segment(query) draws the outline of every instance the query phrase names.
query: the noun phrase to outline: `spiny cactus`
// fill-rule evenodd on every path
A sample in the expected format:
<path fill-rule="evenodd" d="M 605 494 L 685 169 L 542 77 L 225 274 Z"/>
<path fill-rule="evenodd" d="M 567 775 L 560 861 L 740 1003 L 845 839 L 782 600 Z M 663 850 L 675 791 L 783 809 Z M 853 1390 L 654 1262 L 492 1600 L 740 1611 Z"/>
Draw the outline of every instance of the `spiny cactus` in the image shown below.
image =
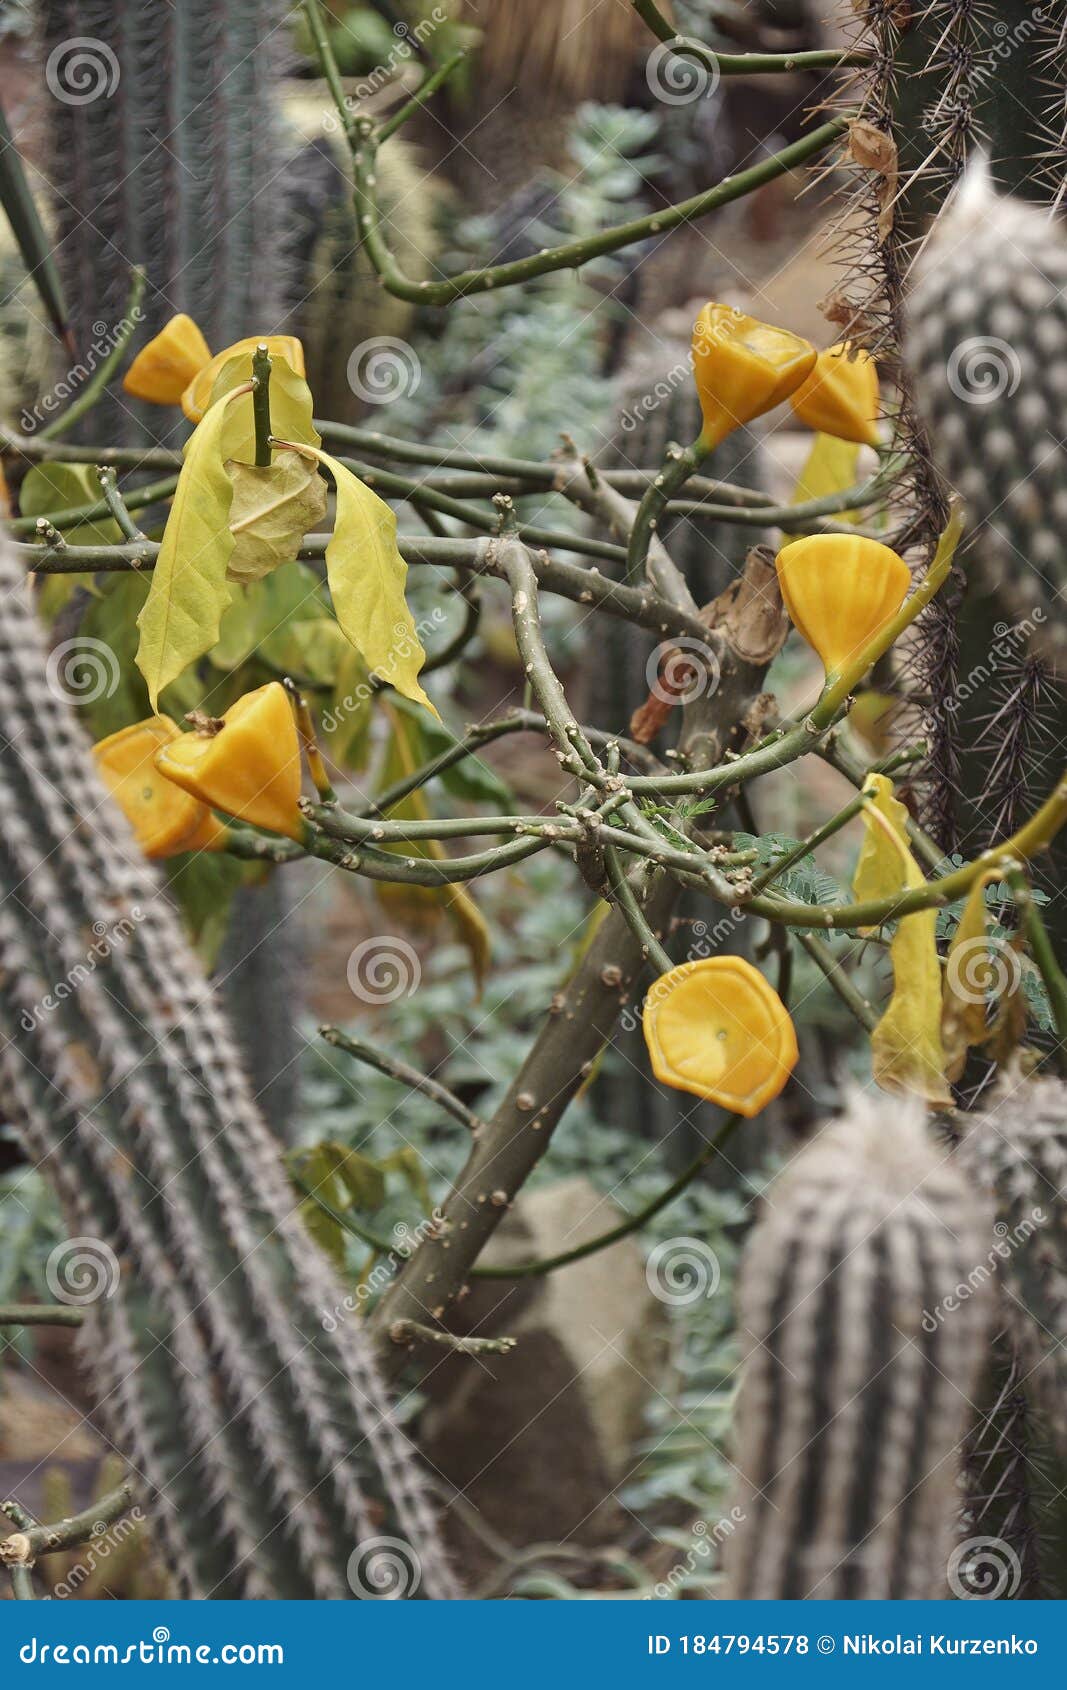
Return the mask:
<path fill-rule="evenodd" d="M 341 1598 L 352 1594 L 345 1567 L 358 1544 L 371 1551 L 383 1529 L 408 1540 L 421 1571 L 420 1596 L 447 1596 L 454 1591 L 409 1447 L 392 1419 L 365 1335 L 355 1320 L 335 1318 L 344 1298 L 334 1276 L 299 1224 L 275 1146 L 254 1107 L 226 1028 L 151 872 L 95 774 L 87 740 L 46 667 L 46 653 L 15 561 L 0 556 L 0 682 L 9 710 L 0 756 L 0 795 L 5 819 L 0 852 L 0 1074 L 6 1109 L 28 1152 L 55 1183 L 73 1233 L 67 1291 L 79 1291 L 78 1267 L 95 1267 L 97 1299 L 87 1303 L 82 1346 L 98 1418 L 150 1494 L 171 1571 L 184 1595 Z"/>
<path fill-rule="evenodd" d="M 903 352 L 905 307 L 912 326 L 907 349 L 919 362 L 918 394 L 905 364 L 897 438 L 909 460 L 905 500 L 912 512 L 911 534 L 928 546 L 944 519 L 946 492 L 956 486 L 967 498 L 973 536 L 955 585 L 923 619 L 912 668 L 920 731 L 930 750 L 923 784 L 924 820 L 947 849 L 988 844 L 990 826 L 1007 818 L 1024 788 L 1028 758 L 1045 728 L 1061 739 L 1067 725 L 1027 663 L 1064 647 L 1062 608 L 1048 536 L 1060 449 L 1038 439 L 1049 419 L 1057 443 L 1067 431 L 1057 385 L 1059 311 L 1040 280 L 1057 274 L 1067 248 L 1047 214 L 1064 192 L 1067 49 L 1060 10 L 1017 0 L 991 7 L 964 0 L 933 0 L 919 7 L 868 0 L 857 12 L 857 43 L 872 55 L 861 78 L 862 122 L 853 149 L 865 166 L 883 149 L 879 168 L 860 171 L 860 218 L 849 212 L 851 273 L 839 302 L 857 330 L 891 362 Z M 988 151 L 997 190 L 969 179 L 952 195 L 982 148 Z M 1039 376 L 1021 380 L 1021 359 Z M 905 297 L 914 276 L 920 276 L 913 301 Z M 974 523 L 989 518 L 988 527 L 973 538 Z M 996 674 L 996 697 L 982 680 Z"/>
<path fill-rule="evenodd" d="M 1067 1086 L 1057 1078 L 1007 1082 L 988 1109 L 970 1120 L 958 1157 L 976 1184 L 993 1196 L 997 1210 L 995 1249 L 999 1259 L 1006 1323 L 1026 1365 L 1025 1387 L 1041 1408 L 1049 1432 L 1067 1459 L 1067 1141 Z"/>
<path fill-rule="evenodd" d="M 741 1277 L 740 1324 L 748 1343 L 738 1415 L 741 1490 L 736 1500 L 745 1520 L 726 1548 L 727 1595 L 737 1598 L 930 1598 L 944 1595 L 953 1535 L 958 1452 L 985 1349 L 992 1303 L 987 1285 L 948 1303 L 988 1253 L 990 1220 L 986 1205 L 942 1147 L 934 1143 L 919 1108 L 854 1094 L 843 1115 L 796 1156 L 770 1189 L 767 1210 L 746 1248 Z"/>
<path fill-rule="evenodd" d="M 964 500 L 969 526 L 981 531 L 969 556 L 981 572 L 986 590 L 996 594 L 1011 622 L 1023 626 L 1022 644 L 1062 659 L 1067 651 L 1063 534 L 1067 519 L 1067 455 L 1063 443 L 1067 404 L 1067 234 L 1041 209 L 995 191 L 985 164 L 973 163 L 918 258 L 908 314 L 907 354 L 937 467 Z"/>
<path fill-rule="evenodd" d="M 131 265 L 142 264 L 147 274 L 144 339 L 174 311 L 185 310 L 196 319 L 214 350 L 248 333 L 275 327 L 282 310 L 284 281 L 277 260 L 285 207 L 280 189 L 278 78 L 289 43 L 284 0 L 242 0 L 241 4 L 188 0 L 175 7 L 146 6 L 139 0 L 40 0 L 47 110 L 57 258 L 71 304 L 76 345 L 82 354 L 101 336 L 94 324 L 116 325 L 123 316 Z M 94 413 L 93 434 L 130 438 L 134 411 L 143 418 L 141 439 L 158 438 L 161 416 L 143 411 L 126 398 Z"/>

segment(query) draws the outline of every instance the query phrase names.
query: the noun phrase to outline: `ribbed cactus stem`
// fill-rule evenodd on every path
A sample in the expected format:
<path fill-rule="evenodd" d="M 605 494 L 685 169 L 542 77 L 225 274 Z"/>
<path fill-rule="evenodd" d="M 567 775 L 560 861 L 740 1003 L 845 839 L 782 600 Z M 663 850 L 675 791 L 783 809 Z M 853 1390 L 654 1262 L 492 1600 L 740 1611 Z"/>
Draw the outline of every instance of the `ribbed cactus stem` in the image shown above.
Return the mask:
<path fill-rule="evenodd" d="M 86 740 L 67 703 L 46 679 L 45 652 L 14 563 L 0 560 L 0 684 L 9 716 L 0 762 L 5 828 L 0 850 L 0 1071 L 8 1110 L 31 1155 L 55 1183 L 72 1228 L 98 1263 L 101 1293 L 88 1307 L 82 1343 L 101 1423 L 150 1493 L 175 1580 L 187 1595 L 341 1597 L 353 1594 L 345 1573 L 351 1551 L 381 1533 L 379 1503 L 422 1567 L 418 1594 L 445 1596 L 454 1590 L 409 1446 L 393 1421 L 365 1336 L 354 1317 L 336 1319 L 345 1294 L 299 1223 L 277 1150 L 254 1107 L 226 1027 L 161 890 L 95 775 Z"/>
<path fill-rule="evenodd" d="M 961 1299 L 956 1294 L 988 1252 L 990 1219 L 982 1199 L 930 1134 L 920 1111 L 897 1101 L 853 1095 L 843 1115 L 802 1150 L 769 1189 L 766 1210 L 746 1248 L 740 1283 L 740 1325 L 748 1346 L 737 1414 L 740 1527 L 726 1548 L 727 1594 L 738 1599 L 898 1599 L 943 1597 L 954 1536 L 958 1456 L 985 1347 L 992 1300 L 985 1284 Z"/>
<path fill-rule="evenodd" d="M 1055 1077 L 1020 1081 L 1007 1081 L 987 1110 L 971 1119 L 958 1154 L 973 1181 L 992 1196 L 997 1212 L 995 1239 L 1005 1325 L 1026 1365 L 1023 1384 L 1042 1411 L 1045 1428 L 1058 1447 L 1062 1459 L 1067 1459 L 1067 1250 L 1067 1086 Z"/>
<path fill-rule="evenodd" d="M 42 34 L 57 258 L 71 306 L 76 344 L 82 356 L 122 318 L 132 264 L 143 265 L 149 280 L 140 342 L 175 310 L 194 316 L 214 351 L 245 335 L 277 328 L 284 298 L 279 239 L 284 228 L 279 70 L 289 41 L 284 0 L 182 0 L 182 5 L 144 5 L 141 0 L 41 0 Z M 130 438 L 133 414 L 141 416 L 146 439 L 157 439 L 164 417 L 127 400 L 109 402 L 93 416 L 93 436 Z"/>

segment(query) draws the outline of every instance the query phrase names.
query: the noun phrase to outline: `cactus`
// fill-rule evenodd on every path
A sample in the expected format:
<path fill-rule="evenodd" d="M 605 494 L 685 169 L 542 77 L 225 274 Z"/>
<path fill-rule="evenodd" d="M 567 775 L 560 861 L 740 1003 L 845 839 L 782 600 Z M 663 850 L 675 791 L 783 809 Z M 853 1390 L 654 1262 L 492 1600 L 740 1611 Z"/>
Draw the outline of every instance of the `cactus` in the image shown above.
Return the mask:
<path fill-rule="evenodd" d="M 52 1272 L 87 1305 L 81 1345 L 99 1420 L 155 1500 L 155 1518 L 172 1574 L 182 1594 L 236 1597 L 345 1597 L 360 1586 L 345 1570 L 357 1545 L 371 1555 L 383 1529 L 408 1540 L 421 1583 L 408 1570 L 407 1593 L 443 1597 L 454 1591 L 412 1456 L 390 1413 L 365 1334 L 345 1309 L 341 1288 L 299 1224 L 276 1147 L 255 1110 L 227 1031 L 156 881 L 94 773 L 87 740 L 55 683 L 49 686 L 41 636 L 10 552 L 0 558 L 0 681 L 13 716 L 0 756 L 0 787 L 6 823 L 0 853 L 0 1072 L 6 1107 L 28 1153 L 52 1178 L 76 1238 Z M 77 1271 L 95 1273 L 92 1302 Z"/>
<path fill-rule="evenodd" d="M 853 1094 L 843 1115 L 800 1152 L 771 1188 L 768 1209 L 747 1245 L 741 1275 L 740 1322 L 749 1344 L 737 1417 L 742 1488 L 736 1502 L 744 1521 L 726 1547 L 727 1594 L 736 1598 L 927 1598 L 944 1596 L 952 1546 L 958 1451 L 986 1346 L 992 1299 L 987 1283 L 947 1308 L 946 1301 L 987 1256 L 990 1220 L 985 1202 L 930 1135 L 919 1108 Z"/>
<path fill-rule="evenodd" d="M 1056 338 L 1063 316 L 1040 277 L 1057 275 L 1067 250 L 1047 212 L 1062 197 L 1067 46 L 1052 10 L 1015 0 L 993 9 L 958 0 L 908 7 L 872 0 L 858 9 L 858 44 L 871 51 L 861 118 L 887 137 L 888 170 L 863 170 L 859 193 L 866 215 L 840 302 L 861 337 L 892 362 L 906 352 L 898 440 L 909 456 L 906 493 L 912 537 L 928 545 L 943 520 L 947 490 L 963 491 L 972 534 L 955 587 L 923 620 L 911 667 L 919 730 L 930 748 L 922 796 L 925 822 L 946 849 L 986 844 L 1017 808 L 1043 734 L 1062 741 L 1067 721 L 1049 686 L 1045 658 L 1063 647 L 1063 616 L 1056 613 L 1057 565 L 1050 555 L 1051 487 L 1060 483 L 1067 397 L 1056 395 Z M 980 149 L 989 151 L 991 176 L 974 164 Z M 1052 875 L 1061 879 L 1066 858 L 1055 849 Z M 872 156 L 867 135 L 858 156 Z"/>
<path fill-rule="evenodd" d="M 1025 1082 L 1007 1083 L 987 1110 L 971 1119 L 958 1156 L 975 1183 L 992 1195 L 997 1209 L 995 1249 L 1000 1260 L 1006 1324 L 1025 1364 L 1025 1387 L 1042 1411 L 1047 1431 L 1067 1460 L 1067 1252 L 1067 1085 L 1060 1079 L 1040 1078 Z"/>
<path fill-rule="evenodd" d="M 160 10 L 133 0 L 41 0 L 51 156 L 57 259 L 72 305 L 75 341 L 82 355 L 100 336 L 99 323 L 113 327 L 123 317 L 131 265 L 142 264 L 148 277 L 143 335 L 146 340 L 173 311 L 185 310 L 197 320 L 212 348 L 223 347 L 256 328 L 274 328 L 282 310 L 285 284 L 276 260 L 285 207 L 278 185 L 280 126 L 276 89 L 287 38 L 282 0 L 245 0 L 239 5 L 197 0 Z M 102 425 L 116 438 L 157 439 L 161 417 L 117 398 L 96 411 L 92 427 L 98 439 Z"/>

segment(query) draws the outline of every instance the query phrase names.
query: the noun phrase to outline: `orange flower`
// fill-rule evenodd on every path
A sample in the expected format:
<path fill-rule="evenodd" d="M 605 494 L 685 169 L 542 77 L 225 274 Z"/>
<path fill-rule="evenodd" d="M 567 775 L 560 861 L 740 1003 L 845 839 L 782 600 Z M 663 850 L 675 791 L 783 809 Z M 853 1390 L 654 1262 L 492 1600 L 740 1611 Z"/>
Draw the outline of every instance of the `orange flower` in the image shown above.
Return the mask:
<path fill-rule="evenodd" d="M 658 978 L 648 993 L 643 1014 L 643 1030 L 654 1074 L 662 1082 L 716 1103 L 733 1112 L 752 1118 L 781 1091 L 798 1059 L 798 1049 L 793 1022 L 777 994 L 755 967 L 740 957 L 722 956 L 681 964 Z"/>
<path fill-rule="evenodd" d="M 816 364 L 816 350 L 807 340 L 759 321 L 730 306 L 712 301 L 701 310 L 693 330 L 692 351 L 695 379 L 704 421 L 702 440 L 710 450 L 734 430 L 775 407 L 804 381 Z"/>
<path fill-rule="evenodd" d="M 155 766 L 157 752 L 182 737 L 175 723 L 165 716 L 153 716 L 107 737 L 94 746 L 94 755 L 100 774 L 128 820 L 146 857 L 163 859 L 185 851 L 221 849 L 227 832 L 204 804 L 166 779 Z"/>
<path fill-rule="evenodd" d="M 849 342 L 841 342 L 818 354 L 815 367 L 791 396 L 790 403 L 798 418 L 814 430 L 844 440 L 876 447 L 879 443 L 877 420 L 879 404 L 879 384 L 875 362 L 865 350 L 859 349 L 850 356 Z"/>
<path fill-rule="evenodd" d="M 211 357 L 209 348 L 197 324 L 186 314 L 180 313 L 173 316 L 136 356 L 123 381 L 123 389 L 133 396 L 156 404 L 173 405 L 179 403 L 183 393 Z"/>
<path fill-rule="evenodd" d="M 252 356 L 259 344 L 265 344 L 272 358 L 283 358 L 300 377 L 305 376 L 305 364 L 302 343 L 295 337 L 283 335 L 269 336 L 258 335 L 243 338 L 206 361 L 190 380 L 180 397 L 184 414 L 194 423 L 200 422 L 209 405 L 214 385 L 223 368 L 230 360 L 243 354 L 247 355 L 250 377 Z"/>
<path fill-rule="evenodd" d="M 302 781 L 299 739 L 289 700 L 281 684 L 273 681 L 239 698 L 212 729 L 179 734 L 158 749 L 155 762 L 160 773 L 203 803 L 266 830 L 301 840 L 305 828 L 297 806 Z"/>
<path fill-rule="evenodd" d="M 876 540 L 845 534 L 807 536 L 783 546 L 776 561 L 779 582 L 786 609 L 799 632 L 820 656 L 828 675 L 838 675 L 901 608 L 910 584 L 910 571 L 898 554 Z"/>

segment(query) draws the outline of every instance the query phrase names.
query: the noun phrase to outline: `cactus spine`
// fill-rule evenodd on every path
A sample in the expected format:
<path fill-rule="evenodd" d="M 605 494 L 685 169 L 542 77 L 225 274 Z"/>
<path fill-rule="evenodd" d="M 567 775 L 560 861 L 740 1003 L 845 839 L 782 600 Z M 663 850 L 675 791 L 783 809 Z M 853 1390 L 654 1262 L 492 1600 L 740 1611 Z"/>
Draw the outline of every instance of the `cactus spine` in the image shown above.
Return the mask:
<path fill-rule="evenodd" d="M 738 1411 L 741 1526 L 726 1547 L 727 1595 L 737 1598 L 926 1598 L 944 1595 L 952 1545 L 958 1452 L 986 1343 L 992 1298 L 983 1285 L 948 1313 L 943 1304 L 988 1252 L 990 1218 L 979 1194 L 933 1141 L 918 1109 L 855 1095 L 843 1115 L 801 1151 L 772 1187 L 767 1212 L 750 1238 L 741 1272 L 740 1323 L 749 1344 Z"/>
<path fill-rule="evenodd" d="M 352 1316 L 335 1316 L 344 1294 L 299 1224 L 274 1144 L 256 1112 L 226 1029 L 159 887 L 94 773 L 86 739 L 65 701 L 47 682 L 43 644 L 13 559 L 0 558 L 0 681 L 14 716 L 0 754 L 0 786 L 6 822 L 0 852 L 0 1072 L 7 1109 L 28 1150 L 57 1186 L 71 1229 L 96 1250 L 104 1267 L 100 1296 L 88 1307 L 82 1345 L 101 1423 L 149 1493 L 175 1581 L 186 1595 L 346 1597 L 348 1555 L 380 1532 L 374 1498 L 421 1563 L 420 1595 L 447 1596 L 454 1590 L 409 1448 L 392 1419 L 364 1333 Z"/>
<path fill-rule="evenodd" d="M 1063 1459 L 1067 1459 L 1067 1258 L 1067 1086 L 1056 1078 L 1007 1083 L 989 1109 L 972 1119 L 960 1147 L 959 1158 L 977 1184 L 992 1195 L 997 1208 L 996 1250 L 1000 1260 L 1005 1324 L 1025 1364 L 1025 1388 L 1043 1412 L 1043 1420 Z"/>

